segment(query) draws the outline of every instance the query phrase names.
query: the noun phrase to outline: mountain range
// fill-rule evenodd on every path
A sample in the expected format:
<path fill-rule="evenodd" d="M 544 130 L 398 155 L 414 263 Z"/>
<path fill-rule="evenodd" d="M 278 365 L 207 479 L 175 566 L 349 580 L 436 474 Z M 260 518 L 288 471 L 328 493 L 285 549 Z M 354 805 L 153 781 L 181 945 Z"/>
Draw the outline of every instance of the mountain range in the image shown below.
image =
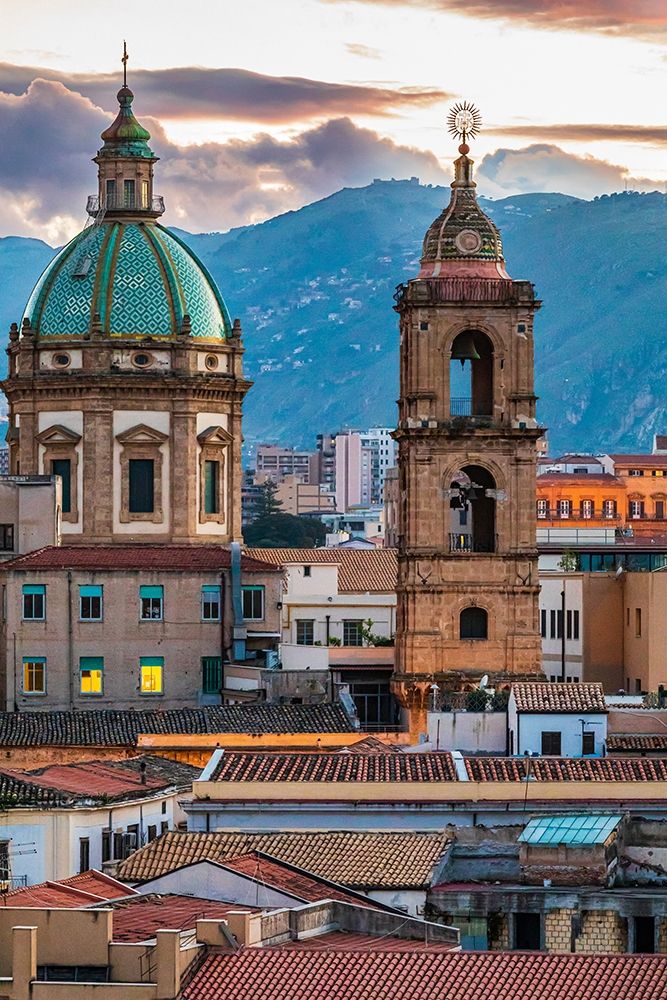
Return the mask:
<path fill-rule="evenodd" d="M 449 198 L 448 190 L 411 181 L 377 181 L 365 188 L 345 189 L 323 200 L 259 224 L 222 233 L 194 234 L 180 232 L 215 277 L 233 317 L 239 316 L 243 325 L 247 375 L 256 382 L 245 403 L 244 424 L 247 451 L 261 441 L 313 447 L 315 435 L 349 426 L 394 425 L 398 390 L 398 318 L 392 310 L 394 287 L 417 273 L 422 236 Z M 536 382 L 539 419 L 549 430 L 550 452 L 649 450 L 654 432 L 667 432 L 667 396 L 664 383 L 667 360 L 667 262 L 664 251 L 667 222 L 667 196 L 657 193 L 626 193 L 585 201 L 557 194 L 529 194 L 481 204 L 502 230 L 508 270 L 513 277 L 532 280 L 543 303 L 536 322 Z M 19 320 L 30 289 L 55 250 L 39 240 L 11 237 L 0 239 L 0 330 Z"/>

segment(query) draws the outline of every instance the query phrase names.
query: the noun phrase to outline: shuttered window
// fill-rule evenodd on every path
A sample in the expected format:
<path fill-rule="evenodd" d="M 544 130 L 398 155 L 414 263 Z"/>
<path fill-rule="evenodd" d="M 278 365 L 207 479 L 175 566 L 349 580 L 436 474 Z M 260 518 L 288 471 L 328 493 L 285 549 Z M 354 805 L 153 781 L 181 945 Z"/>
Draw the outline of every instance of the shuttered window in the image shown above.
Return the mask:
<path fill-rule="evenodd" d="M 129 513 L 154 513 L 154 462 L 150 459 L 130 459 L 128 464 L 129 468 Z"/>

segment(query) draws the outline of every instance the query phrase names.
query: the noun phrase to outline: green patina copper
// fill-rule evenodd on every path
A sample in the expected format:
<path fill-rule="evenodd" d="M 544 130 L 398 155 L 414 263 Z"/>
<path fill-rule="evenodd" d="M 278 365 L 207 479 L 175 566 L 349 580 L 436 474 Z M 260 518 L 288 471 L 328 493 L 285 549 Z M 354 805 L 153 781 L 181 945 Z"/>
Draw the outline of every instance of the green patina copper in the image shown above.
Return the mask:
<path fill-rule="evenodd" d="M 123 86 L 118 93 L 119 111 L 115 120 L 101 135 L 105 145 L 99 150 L 98 157 L 140 157 L 148 159 L 156 159 L 155 155 L 147 144 L 151 134 L 137 121 L 132 109 L 133 93 L 127 86 Z"/>
<path fill-rule="evenodd" d="M 65 246 L 43 272 L 30 297 L 24 315 L 39 338 L 82 337 L 91 330 L 95 314 L 99 314 L 103 334 L 110 337 L 146 337 L 172 338 L 180 335 L 185 314 L 189 316 L 192 338 L 215 341 L 231 336 L 231 322 L 226 306 L 212 278 L 190 249 L 167 229 L 149 221 L 125 222 L 109 220 L 101 225 L 88 227 Z"/>

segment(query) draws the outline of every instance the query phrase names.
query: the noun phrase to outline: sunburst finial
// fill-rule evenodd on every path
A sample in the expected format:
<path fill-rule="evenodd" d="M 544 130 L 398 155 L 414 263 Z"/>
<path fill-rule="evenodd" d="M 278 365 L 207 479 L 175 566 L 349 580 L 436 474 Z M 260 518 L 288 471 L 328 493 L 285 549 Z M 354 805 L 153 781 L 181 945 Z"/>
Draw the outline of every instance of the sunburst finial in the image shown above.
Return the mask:
<path fill-rule="evenodd" d="M 474 104 L 467 101 L 463 101 L 456 104 L 452 107 L 447 118 L 448 130 L 452 136 L 461 140 L 458 152 L 465 154 L 470 151 L 466 140 L 476 137 L 480 130 L 482 122 L 481 114 Z"/>

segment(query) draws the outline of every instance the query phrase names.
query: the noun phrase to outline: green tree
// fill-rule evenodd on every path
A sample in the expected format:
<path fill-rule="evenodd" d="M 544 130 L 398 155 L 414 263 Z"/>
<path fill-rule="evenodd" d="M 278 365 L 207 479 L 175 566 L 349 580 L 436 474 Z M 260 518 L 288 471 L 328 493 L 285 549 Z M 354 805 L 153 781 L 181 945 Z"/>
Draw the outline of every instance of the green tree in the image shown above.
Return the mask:
<path fill-rule="evenodd" d="M 244 540 L 246 545 L 254 547 L 280 548 L 285 547 L 305 548 L 320 547 L 325 543 L 326 529 L 320 520 L 310 517 L 298 517 L 280 511 L 262 517 L 252 522 L 244 531 Z"/>
<path fill-rule="evenodd" d="M 259 486 L 259 492 L 255 504 L 255 513 L 254 520 L 255 522 L 263 518 L 277 514 L 282 512 L 282 502 L 277 498 L 278 484 L 269 478 Z"/>

